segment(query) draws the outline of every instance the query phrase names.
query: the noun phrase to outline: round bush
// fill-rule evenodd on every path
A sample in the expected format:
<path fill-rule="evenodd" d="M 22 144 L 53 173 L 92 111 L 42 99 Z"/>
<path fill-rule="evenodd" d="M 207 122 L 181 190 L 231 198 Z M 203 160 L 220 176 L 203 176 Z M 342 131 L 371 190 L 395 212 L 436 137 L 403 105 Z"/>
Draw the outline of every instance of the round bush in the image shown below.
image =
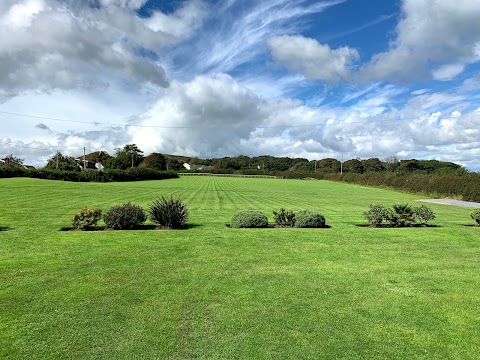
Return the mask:
<path fill-rule="evenodd" d="M 72 223 L 73 227 L 81 230 L 85 230 L 93 228 L 101 218 L 102 210 L 98 208 L 94 208 L 88 209 L 86 205 L 82 209 L 75 214 L 72 219 Z"/>
<path fill-rule="evenodd" d="M 300 228 L 320 228 L 325 226 L 325 217 L 320 213 L 314 211 L 306 210 L 300 210 L 295 213 L 295 227 Z"/>
<path fill-rule="evenodd" d="M 169 199 L 165 198 L 163 196 L 153 202 L 150 206 L 149 213 L 151 221 L 160 226 L 165 228 L 172 229 L 180 229 L 185 227 L 186 220 L 188 219 L 188 210 L 185 204 L 181 200 L 170 197 Z"/>
<path fill-rule="evenodd" d="M 132 229 L 141 225 L 145 222 L 147 218 L 145 212 L 140 206 L 129 203 L 121 205 L 112 207 L 108 211 L 104 216 L 104 221 L 107 227 L 113 229 L 117 230 Z"/>
<path fill-rule="evenodd" d="M 241 211 L 234 215 L 231 220 L 230 227 L 235 228 L 263 228 L 268 226 L 268 219 L 266 215 L 258 211 L 254 211 L 244 210 L 246 211 Z"/>

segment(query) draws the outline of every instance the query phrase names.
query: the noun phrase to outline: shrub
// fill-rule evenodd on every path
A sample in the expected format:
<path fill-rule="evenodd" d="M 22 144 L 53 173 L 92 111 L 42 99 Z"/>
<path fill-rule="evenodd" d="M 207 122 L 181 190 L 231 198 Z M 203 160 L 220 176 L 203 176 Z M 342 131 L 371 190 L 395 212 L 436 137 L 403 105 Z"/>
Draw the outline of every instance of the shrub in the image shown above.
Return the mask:
<path fill-rule="evenodd" d="M 392 209 L 389 213 L 388 219 L 393 226 L 398 227 L 402 227 L 411 226 L 415 221 L 415 217 L 416 215 L 413 207 L 407 204 L 394 204 Z"/>
<path fill-rule="evenodd" d="M 472 211 L 470 215 L 471 215 L 471 218 L 475 220 L 477 226 L 480 226 L 480 208 L 477 208 Z"/>
<path fill-rule="evenodd" d="M 134 205 L 130 203 L 111 207 L 108 211 L 104 216 L 104 220 L 107 227 L 115 230 L 132 229 L 143 224 L 147 218 L 145 213 L 143 209 L 138 205 Z"/>
<path fill-rule="evenodd" d="M 278 213 L 274 210 L 273 213 L 275 220 L 276 225 L 283 226 L 294 226 L 295 220 L 295 214 L 291 211 L 287 211 L 283 208 L 281 208 Z"/>
<path fill-rule="evenodd" d="M 433 211 L 428 207 L 424 205 L 422 205 L 419 207 L 414 208 L 415 215 L 415 219 L 419 221 L 420 223 L 425 225 L 430 221 L 435 219 L 436 217 Z"/>
<path fill-rule="evenodd" d="M 179 199 L 175 199 L 171 197 L 168 199 L 162 196 L 162 197 L 156 200 L 150 205 L 149 212 L 150 217 L 151 221 L 160 226 L 171 229 L 180 229 L 185 227 L 186 220 L 188 219 L 188 210 L 185 204 Z"/>
<path fill-rule="evenodd" d="M 325 217 L 321 214 L 317 212 L 308 210 L 301 210 L 295 213 L 295 227 L 302 228 L 319 228 L 325 226 Z"/>
<path fill-rule="evenodd" d="M 94 227 L 101 218 L 102 213 L 102 209 L 96 208 L 88 209 L 86 204 L 82 209 L 75 214 L 72 219 L 72 224 L 75 228 L 83 230 L 90 229 Z"/>
<path fill-rule="evenodd" d="M 372 227 L 377 227 L 382 224 L 383 221 L 387 221 L 389 219 L 390 213 L 389 209 L 388 209 L 382 205 L 378 204 L 376 205 L 370 205 L 368 211 L 364 212 L 364 216 L 367 221 L 369 222 Z"/>
<path fill-rule="evenodd" d="M 258 211 L 252 211 L 244 210 L 246 211 L 241 211 L 235 214 L 232 218 L 230 225 L 233 228 L 263 228 L 268 226 L 268 220 L 266 215 Z"/>

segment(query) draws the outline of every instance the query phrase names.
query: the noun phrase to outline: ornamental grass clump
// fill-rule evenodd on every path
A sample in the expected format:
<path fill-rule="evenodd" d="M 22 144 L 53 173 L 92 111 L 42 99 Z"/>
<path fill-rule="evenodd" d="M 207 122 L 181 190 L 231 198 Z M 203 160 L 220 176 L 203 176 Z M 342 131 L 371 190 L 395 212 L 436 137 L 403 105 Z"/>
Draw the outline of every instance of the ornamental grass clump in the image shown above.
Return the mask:
<path fill-rule="evenodd" d="M 108 211 L 104 216 L 104 221 L 107 227 L 108 228 L 116 230 L 126 230 L 133 229 L 142 225 L 146 221 L 147 217 L 143 209 L 139 205 L 134 205 L 130 203 L 111 207 Z"/>
<path fill-rule="evenodd" d="M 264 228 L 268 226 L 268 219 L 266 215 L 261 212 L 257 211 L 244 210 L 237 213 L 233 216 L 230 225 L 231 228 Z"/>
<path fill-rule="evenodd" d="M 91 229 L 96 226 L 97 222 L 101 219 L 102 215 L 102 210 L 98 208 L 94 208 L 88 209 L 86 204 L 81 210 L 74 214 L 72 218 L 72 226 L 77 229 L 82 230 L 86 230 Z"/>
<path fill-rule="evenodd" d="M 307 210 L 300 210 L 295 213 L 295 227 L 300 228 L 320 228 L 325 227 L 326 222 L 325 221 L 325 217 L 320 213 L 315 211 Z"/>
<path fill-rule="evenodd" d="M 412 225 L 415 221 L 416 215 L 415 211 L 413 207 L 407 204 L 394 204 L 390 212 L 388 219 L 393 227 L 407 227 Z"/>
<path fill-rule="evenodd" d="M 172 198 L 166 198 L 162 196 L 162 197 L 152 202 L 148 211 L 151 221 L 161 227 L 169 229 L 180 229 L 184 228 L 189 215 L 188 210 L 186 206 L 181 200 Z"/>
<path fill-rule="evenodd" d="M 476 209 L 474 209 L 470 214 L 472 219 L 475 220 L 476 224 L 476 226 L 480 226 L 480 208 Z"/>

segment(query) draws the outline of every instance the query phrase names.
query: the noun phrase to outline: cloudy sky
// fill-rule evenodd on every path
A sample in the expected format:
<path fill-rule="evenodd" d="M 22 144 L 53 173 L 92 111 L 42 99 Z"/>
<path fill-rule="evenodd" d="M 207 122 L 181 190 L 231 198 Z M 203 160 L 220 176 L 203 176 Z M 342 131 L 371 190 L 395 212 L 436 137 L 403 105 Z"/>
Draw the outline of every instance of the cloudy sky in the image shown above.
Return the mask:
<path fill-rule="evenodd" d="M 137 144 L 145 153 L 158 152 L 207 158 L 240 155 L 265 155 L 303 157 L 313 160 L 327 157 L 342 158 L 396 157 L 454 161 L 474 170 L 480 169 L 480 0 L 98 0 L 0 0 L 0 156 L 11 154 L 25 159 L 25 163 L 41 166 L 57 151 L 74 156 L 99 150 L 113 153 L 115 148 L 131 143 Z"/>

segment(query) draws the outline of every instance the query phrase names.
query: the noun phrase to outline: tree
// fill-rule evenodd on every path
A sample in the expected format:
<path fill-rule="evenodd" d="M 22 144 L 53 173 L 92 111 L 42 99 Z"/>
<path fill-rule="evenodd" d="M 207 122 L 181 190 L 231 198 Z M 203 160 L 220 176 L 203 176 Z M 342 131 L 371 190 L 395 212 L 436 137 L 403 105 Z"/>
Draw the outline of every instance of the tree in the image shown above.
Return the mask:
<path fill-rule="evenodd" d="M 343 170 L 344 172 L 359 173 L 363 173 L 363 167 L 362 162 L 358 159 L 352 159 L 345 161 L 343 164 Z"/>
<path fill-rule="evenodd" d="M 139 165 L 139 167 L 150 168 L 158 170 L 166 170 L 167 168 L 167 163 L 166 159 L 164 155 L 159 153 L 153 153 L 144 158 L 144 159 Z"/>
<path fill-rule="evenodd" d="M 319 160 L 317 163 L 317 171 L 318 171 L 325 173 L 336 173 L 340 172 L 341 166 L 341 162 L 335 159 L 331 158 L 324 158 L 326 159 Z"/>
<path fill-rule="evenodd" d="M 362 163 L 365 172 L 380 172 L 385 171 L 385 168 L 382 162 L 377 158 L 369 158 L 371 159 L 363 160 Z"/>
<path fill-rule="evenodd" d="M 63 155 L 62 153 L 58 151 L 58 152 L 49 159 L 46 166 L 44 167 L 45 169 L 54 170 L 59 169 L 57 170 L 72 171 L 79 171 L 81 170 L 77 163 L 73 157 Z"/>
<path fill-rule="evenodd" d="M 129 144 L 121 148 L 117 148 L 115 156 L 111 159 L 107 160 L 106 167 L 110 168 L 125 169 L 132 167 L 137 167 L 141 163 L 144 158 L 143 155 L 143 151 L 138 148 L 136 144 Z"/>

